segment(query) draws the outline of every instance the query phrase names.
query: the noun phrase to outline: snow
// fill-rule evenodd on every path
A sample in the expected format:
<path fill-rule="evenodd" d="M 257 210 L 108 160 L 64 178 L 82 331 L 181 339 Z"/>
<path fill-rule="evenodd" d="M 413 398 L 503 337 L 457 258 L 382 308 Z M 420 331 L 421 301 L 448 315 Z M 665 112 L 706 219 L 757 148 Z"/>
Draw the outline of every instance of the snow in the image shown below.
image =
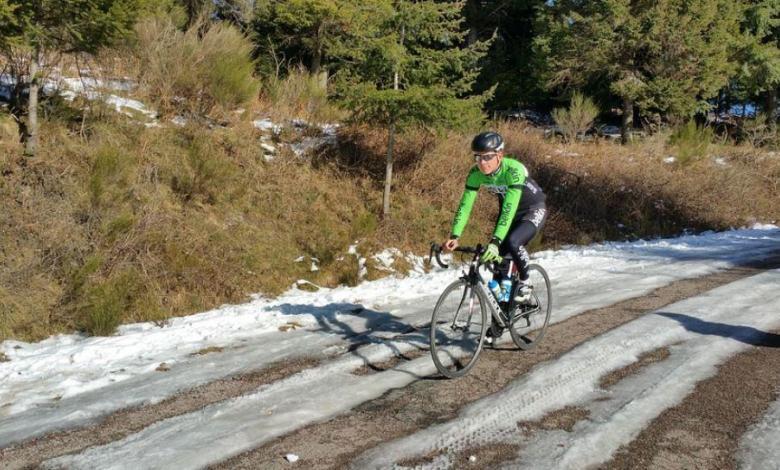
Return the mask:
<path fill-rule="evenodd" d="M 513 468 L 542 468 L 575 469 L 595 466 L 608 460 L 620 446 L 628 443 L 660 413 L 680 402 L 702 380 L 714 375 L 717 365 L 753 344 L 760 344 L 764 330 L 780 327 L 775 307 L 780 303 L 780 270 L 774 270 L 715 289 L 704 295 L 677 303 L 596 337 L 555 360 L 540 365 L 508 386 L 503 391 L 471 404 L 455 419 L 371 450 L 353 463 L 357 468 L 384 468 L 397 461 L 444 449 L 448 452 L 422 468 L 450 468 L 453 454 L 475 447 L 500 442 L 522 443 L 524 450 L 521 458 L 511 464 Z M 529 432 L 517 423 L 538 420 L 548 413 L 572 405 L 587 408 L 590 417 L 577 423 L 571 432 L 559 430 L 537 432 L 531 439 L 524 436 Z M 636 361 L 640 354 L 671 345 L 670 357 L 617 384 L 611 391 L 601 390 L 598 385 L 602 376 Z"/>
<path fill-rule="evenodd" d="M 253 126 L 257 129 L 264 131 L 270 131 L 275 134 L 279 134 L 282 130 L 282 126 L 278 125 L 274 123 L 268 118 L 262 119 L 253 121 Z"/>
<path fill-rule="evenodd" d="M 258 296 L 243 305 L 228 305 L 200 314 L 170 320 L 163 329 L 149 322 L 123 326 L 114 337 L 89 338 L 78 335 L 59 335 L 38 343 L 2 342 L 0 349 L 11 361 L 0 363 L 0 446 L 51 431 L 81 425 L 116 410 L 160 401 L 178 392 L 213 380 L 262 368 L 274 362 L 301 356 L 335 358 L 324 364 L 259 388 L 256 392 L 161 422 L 120 441 L 56 461 L 70 467 L 109 467 L 113 465 L 195 467 L 218 461 L 312 422 L 323 420 L 436 372 L 428 355 L 381 373 L 365 376 L 350 373 L 370 361 L 381 361 L 428 345 L 426 335 L 414 329 L 425 326 L 439 292 L 459 275 L 457 269 L 424 271 L 422 258 L 414 258 L 412 273 L 404 279 L 388 278 L 347 287 L 306 292 L 295 287 L 274 300 Z M 778 248 L 780 228 L 768 225 L 746 229 L 629 243 L 611 243 L 536 253 L 534 258 L 551 273 L 557 305 L 552 322 L 558 322 L 585 311 L 644 294 L 677 280 L 705 275 L 746 260 L 759 259 Z M 594 374 L 625 365 L 642 352 L 677 341 L 724 341 L 724 345 L 707 343 L 702 349 L 715 347 L 725 355 L 735 352 L 734 339 L 698 335 L 686 329 L 677 316 L 649 316 L 641 326 L 621 330 L 600 346 L 583 347 L 579 357 L 596 357 L 586 361 L 595 371 L 580 373 L 580 367 L 558 374 L 563 391 L 548 398 L 528 395 L 529 407 L 516 410 L 533 417 L 556 406 L 582 399 L 582 393 L 594 393 Z M 680 397 L 688 383 L 710 370 L 712 363 L 698 362 L 701 372 L 689 371 L 690 379 L 678 377 Z M 744 323 L 758 329 L 766 311 L 750 308 Z M 697 303 L 664 312 L 692 316 L 699 307 Z M 711 314 L 693 318 L 729 323 L 716 308 Z M 698 357 L 695 349 L 680 348 L 670 357 Z M 611 428 L 591 428 L 587 436 L 608 436 Z M 212 345 L 224 348 L 222 353 L 192 355 Z M 281 332 L 280 327 L 294 323 L 303 328 Z M 669 404 L 651 402 L 647 409 L 656 410 Z M 171 369 L 163 373 L 155 370 L 164 361 Z M 350 349 L 357 337 L 368 345 Z M 708 300 L 713 305 L 725 304 L 720 297 Z M 354 244 L 350 254 L 363 261 Z M 764 291 L 766 300 L 778 295 Z M 573 368 L 574 359 L 563 361 Z"/>
<path fill-rule="evenodd" d="M 752 426 L 742 437 L 738 454 L 739 468 L 746 470 L 759 470 L 780 468 L 780 433 L 780 401 L 775 401 L 760 422 Z M 776 392 L 780 394 L 780 388 Z"/>

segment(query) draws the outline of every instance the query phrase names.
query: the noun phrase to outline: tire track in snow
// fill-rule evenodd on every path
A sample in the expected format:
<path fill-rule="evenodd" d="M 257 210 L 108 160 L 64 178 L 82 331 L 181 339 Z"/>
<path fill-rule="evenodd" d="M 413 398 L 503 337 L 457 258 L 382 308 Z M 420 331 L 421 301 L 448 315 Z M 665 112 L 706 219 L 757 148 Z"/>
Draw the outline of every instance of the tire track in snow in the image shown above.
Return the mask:
<path fill-rule="evenodd" d="M 388 382 L 386 383 L 391 384 L 395 383 L 395 385 L 387 385 L 388 387 L 395 386 L 404 386 L 402 385 L 409 382 L 405 380 L 401 380 L 400 382 Z M 278 429 L 277 430 L 277 431 L 281 430 L 282 431 L 294 429 L 295 426 L 291 427 L 287 426 L 289 427 L 282 427 Z M 360 399 L 362 400 L 371 399 L 369 398 L 373 395 L 365 395 Z M 241 445 L 245 447 L 249 446 L 252 447 L 254 446 L 245 442 L 241 444 Z M 354 405 L 354 403 L 360 403 L 360 400 L 359 400 L 355 402 L 350 402 L 349 406 L 347 408 Z M 335 412 L 331 409 L 330 412 L 331 414 L 326 416 L 326 417 L 331 415 Z M 408 348 L 407 350 L 411 350 L 414 349 L 413 346 L 412 348 Z M 383 356 L 388 358 L 388 355 Z M 300 425 L 300 423 L 299 422 L 296 426 Z M 397 354 L 398 352 L 399 351 L 394 352 Z M 335 411 L 337 413 L 340 411 Z M 317 419 L 321 419 L 319 418 L 314 418 Z M 370 362 L 370 359 L 366 359 L 369 360 Z M 370 397 L 368 398 L 365 397 Z M 178 459 L 177 462 L 178 464 Z"/>
<path fill-rule="evenodd" d="M 738 467 L 760 469 L 776 468 L 780 457 L 780 446 L 764 446 L 763 451 L 749 448 L 756 440 L 777 439 L 778 434 L 767 433 L 771 428 L 758 425 L 745 435 L 749 425 L 759 420 L 777 395 L 780 373 L 780 330 L 775 330 L 746 352 L 740 353 L 718 367 L 716 375 L 698 383 L 693 391 L 679 404 L 663 412 L 628 445 L 621 447 L 613 459 L 601 467 L 607 469 L 622 469 L 653 468 L 660 469 L 683 468 L 708 468 L 733 469 L 739 466 L 736 458 L 740 436 L 743 443 L 745 461 L 758 463 L 754 466 L 744 464 Z"/>
<path fill-rule="evenodd" d="M 761 470 L 780 466 L 780 457 L 777 452 L 780 447 L 780 401 L 774 401 L 769 408 L 768 412 L 756 423 L 750 429 L 741 439 L 738 458 L 741 468 L 748 470 Z M 769 372 L 780 373 L 780 359 L 770 364 Z M 774 400 L 779 399 L 780 390 L 777 386 L 780 380 L 775 376 L 773 395 Z M 775 350 L 774 358 L 780 355 L 780 351 Z"/>
<path fill-rule="evenodd" d="M 718 288 L 704 295 L 674 304 L 655 315 L 647 315 L 593 339 L 554 361 L 539 366 L 498 394 L 470 405 L 456 419 L 371 450 L 355 462 L 355 468 L 386 468 L 399 460 L 446 449 L 449 454 L 435 458 L 427 468 L 448 468 L 457 453 L 467 448 L 503 442 L 528 442 L 520 460 L 512 463 L 512 467 L 539 468 L 579 468 L 600 463 L 614 453 L 620 445 L 628 443 L 659 414 L 689 394 L 698 382 L 714 374 L 717 366 L 764 335 L 760 330 L 778 325 L 775 307 L 780 303 L 780 292 L 775 288 L 780 280 L 780 271 L 769 271 L 762 274 Z M 535 420 L 554 410 L 587 403 L 592 417 L 576 425 L 572 433 L 556 432 L 537 434 L 528 440 L 516 422 Z M 669 360 L 651 366 L 641 373 L 618 384 L 612 393 L 606 395 L 598 389 L 598 381 L 604 374 L 633 362 L 641 353 L 681 341 L 685 342 L 672 348 Z M 734 317 L 733 307 L 740 307 L 743 314 L 737 321 Z M 736 321 L 746 322 L 751 326 L 731 325 Z"/>
<path fill-rule="evenodd" d="M 125 437 L 163 419 L 198 410 L 211 403 L 243 395 L 252 391 L 263 385 L 308 368 L 315 367 L 319 360 L 302 358 L 289 360 L 279 364 L 273 364 L 258 372 L 215 381 L 174 396 L 159 403 L 120 411 L 110 415 L 93 425 L 68 431 L 52 433 L 40 438 L 0 450 L 1 467 L 7 470 L 25 468 L 36 465 L 44 460 L 56 457 L 67 453 L 76 452 L 91 446 L 105 444 Z"/>
<path fill-rule="evenodd" d="M 740 268 L 693 280 L 682 281 L 656 290 L 648 295 L 575 316 L 563 322 L 552 325 L 540 347 L 534 350 L 522 353 L 515 350 L 485 350 L 473 370 L 463 378 L 456 380 L 419 381 L 402 390 L 394 390 L 377 400 L 363 404 L 351 412 L 334 418 L 326 422 L 310 425 L 215 466 L 220 469 L 286 468 L 290 465 L 281 457 L 290 451 L 300 456 L 300 464 L 312 469 L 343 468 L 360 452 L 382 442 L 408 435 L 427 426 L 453 418 L 462 406 L 498 391 L 516 377 L 528 371 L 533 365 L 552 359 L 591 338 L 653 310 L 758 272 L 756 269 Z"/>

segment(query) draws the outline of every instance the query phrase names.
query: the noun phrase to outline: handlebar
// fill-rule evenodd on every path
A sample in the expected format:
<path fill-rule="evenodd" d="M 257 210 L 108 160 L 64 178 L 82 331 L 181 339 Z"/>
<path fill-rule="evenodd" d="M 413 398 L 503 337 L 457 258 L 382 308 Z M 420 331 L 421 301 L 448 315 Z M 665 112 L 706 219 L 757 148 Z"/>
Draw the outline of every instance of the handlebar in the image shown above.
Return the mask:
<path fill-rule="evenodd" d="M 429 258 L 429 265 L 435 257 L 435 260 L 440 267 L 447 269 L 449 265 L 443 262 L 440 257 L 443 247 L 437 243 L 432 243 L 431 246 Z M 459 252 L 474 255 L 474 260 L 481 264 L 479 257 L 483 254 L 485 250 L 481 244 L 479 244 L 475 247 L 458 247 L 453 250 L 455 252 Z"/>

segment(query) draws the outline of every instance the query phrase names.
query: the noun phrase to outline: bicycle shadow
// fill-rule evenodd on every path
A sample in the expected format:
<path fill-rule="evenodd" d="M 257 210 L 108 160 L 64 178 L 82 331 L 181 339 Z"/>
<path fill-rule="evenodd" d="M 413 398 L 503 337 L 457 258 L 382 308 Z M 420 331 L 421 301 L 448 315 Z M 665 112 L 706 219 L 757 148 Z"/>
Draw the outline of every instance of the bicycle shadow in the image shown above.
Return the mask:
<path fill-rule="evenodd" d="M 749 345 L 763 347 L 780 348 L 780 335 L 774 333 L 762 331 L 752 327 L 705 321 L 695 317 L 683 314 L 667 312 L 656 312 L 657 315 L 672 319 L 678 322 L 687 330 L 691 332 L 703 335 L 716 336 L 733 339 Z"/>
<path fill-rule="evenodd" d="M 404 353 L 393 341 L 400 341 L 407 342 L 413 345 L 423 342 L 427 343 L 426 339 L 419 329 L 399 317 L 388 312 L 379 311 L 366 308 L 362 305 L 354 303 L 334 303 L 322 306 L 315 306 L 303 304 L 287 304 L 280 305 L 273 307 L 284 315 L 298 315 L 307 314 L 312 316 L 317 322 L 317 327 L 308 330 L 339 336 L 348 343 L 346 352 L 362 359 L 366 367 L 375 372 L 381 372 L 392 368 L 379 367 L 361 352 L 361 347 L 373 344 L 383 344 L 392 350 L 394 358 L 403 361 L 409 361 L 413 359 L 408 352 Z M 423 379 L 427 377 L 408 371 L 401 371 L 411 375 L 418 379 Z"/>

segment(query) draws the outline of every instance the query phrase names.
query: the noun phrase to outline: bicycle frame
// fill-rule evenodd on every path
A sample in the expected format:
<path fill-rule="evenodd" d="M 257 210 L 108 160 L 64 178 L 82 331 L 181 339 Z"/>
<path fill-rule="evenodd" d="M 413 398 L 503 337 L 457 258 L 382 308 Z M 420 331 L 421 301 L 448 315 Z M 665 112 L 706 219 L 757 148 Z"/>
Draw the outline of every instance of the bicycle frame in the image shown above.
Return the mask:
<path fill-rule="evenodd" d="M 487 289 L 486 284 L 478 270 L 480 263 L 476 261 L 472 261 L 470 264 L 468 273 L 465 272 L 461 278 L 465 280 L 472 291 L 475 287 L 480 290 L 485 298 L 488 299 L 488 304 L 491 316 L 496 323 L 502 328 L 507 327 L 507 321 L 504 320 L 501 307 L 492 292 Z M 464 301 L 466 294 L 469 291 L 464 291 Z"/>

